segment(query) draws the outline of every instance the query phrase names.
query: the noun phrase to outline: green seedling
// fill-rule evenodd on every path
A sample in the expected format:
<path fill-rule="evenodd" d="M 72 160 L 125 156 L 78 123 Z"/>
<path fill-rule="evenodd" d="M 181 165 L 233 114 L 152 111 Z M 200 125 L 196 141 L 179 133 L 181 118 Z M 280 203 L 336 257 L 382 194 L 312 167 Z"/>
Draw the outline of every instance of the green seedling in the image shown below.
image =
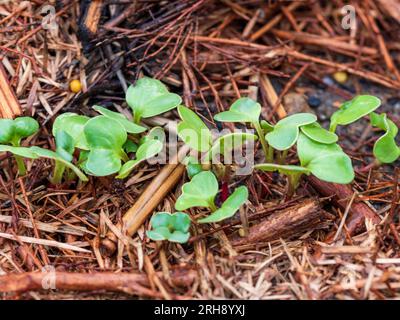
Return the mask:
<path fill-rule="evenodd" d="M 233 216 L 235 214 L 248 198 L 248 192 L 246 187 L 242 186 L 236 189 L 235 190 L 222 205 L 219 209 L 215 204 L 215 199 L 218 192 L 218 182 L 214 174 L 210 171 L 204 171 L 195 175 L 190 182 L 184 184 L 182 188 L 182 193 L 175 203 L 175 208 L 178 210 L 185 210 L 192 207 L 205 207 L 211 210 L 212 214 L 204 219 L 200 219 L 198 223 L 203 223 L 218 222 Z"/>
<path fill-rule="evenodd" d="M 13 154 L 15 159 L 18 159 L 17 164 L 19 168 L 19 173 L 21 174 L 22 167 L 20 167 L 21 163 L 25 166 L 22 159 L 24 158 L 31 159 L 36 159 L 40 157 L 30 149 L 32 148 L 18 147 L 17 147 L 6 145 L 0 145 L 0 153 L 3 152 L 9 152 Z"/>
<path fill-rule="evenodd" d="M 329 131 L 334 132 L 336 131 L 337 125 L 347 125 L 352 123 L 358 120 L 376 110 L 381 104 L 380 99 L 374 96 L 366 95 L 361 95 L 356 97 L 351 100 L 344 102 L 336 112 L 331 116 L 331 120 L 330 127 Z"/>
<path fill-rule="evenodd" d="M 264 138 L 265 133 L 273 130 L 273 126 L 264 120 L 260 123 L 259 119 L 261 112 L 261 105 L 255 101 L 249 98 L 240 98 L 233 103 L 228 111 L 222 112 L 214 116 L 214 119 L 221 122 L 236 122 L 251 123 L 255 129 L 260 140 L 263 150 L 268 161 L 273 161 L 270 159 L 270 154 L 268 150 L 268 146 Z"/>
<path fill-rule="evenodd" d="M 117 121 L 122 125 L 124 126 L 125 130 L 129 133 L 134 134 L 138 134 L 143 132 L 146 131 L 146 128 L 134 123 L 125 117 L 123 114 L 116 112 L 111 111 L 103 107 L 99 106 L 94 106 L 93 109 L 94 109 L 101 114 L 109 118 Z"/>
<path fill-rule="evenodd" d="M 160 140 L 151 139 L 146 141 L 138 147 L 135 155 L 135 159 L 127 161 L 121 168 L 116 178 L 121 179 L 125 178 L 132 172 L 135 167 L 144 161 L 153 157 L 159 153 L 163 148 L 163 144 Z"/>
<path fill-rule="evenodd" d="M 191 222 L 189 216 L 186 214 L 181 212 L 177 212 L 173 214 L 166 212 L 158 212 L 151 218 L 150 223 L 153 229 L 146 232 L 146 233 L 149 238 L 155 241 L 167 240 L 171 242 L 183 243 L 187 242 L 190 236 L 189 230 Z"/>
<path fill-rule="evenodd" d="M 241 187 L 236 188 L 234 192 L 226 199 L 220 208 L 215 211 L 209 216 L 198 221 L 200 223 L 210 223 L 219 222 L 228 218 L 232 217 L 248 199 L 248 192 L 247 187 L 243 186 L 239 186 Z"/>
<path fill-rule="evenodd" d="M 56 152 L 46 149 L 34 146 L 30 148 L 32 152 L 33 152 L 39 157 L 50 159 L 55 161 L 57 168 L 57 163 L 59 163 L 59 167 L 63 167 L 69 169 L 76 174 L 80 180 L 85 182 L 89 180 L 88 179 L 84 173 L 78 168 L 70 162 L 64 159 L 61 155 Z M 51 179 L 53 182 L 58 183 L 60 182 L 62 178 L 62 174 L 58 173 L 58 169 L 55 169 L 55 173 Z"/>
<path fill-rule="evenodd" d="M 54 122 L 52 132 L 54 137 L 57 137 L 59 131 L 63 131 L 71 137 L 73 141 L 74 148 L 78 148 L 84 150 L 88 150 L 89 148 L 83 131 L 86 124 L 90 119 L 89 117 L 80 115 L 73 113 L 64 113 L 57 117 Z"/>
<path fill-rule="evenodd" d="M 316 122 L 303 126 L 300 127 L 302 133 L 303 133 L 309 138 L 317 142 L 324 144 L 329 144 L 336 143 L 338 140 L 338 136 L 334 133 L 327 130 L 321 127 L 321 125 Z"/>
<path fill-rule="evenodd" d="M 15 159 L 17 163 L 18 169 L 20 175 L 26 175 L 26 168 L 23 159 L 24 157 L 33 159 L 25 149 L 21 152 L 29 156 L 19 155 L 17 150 L 21 145 L 21 140 L 30 136 L 36 133 L 39 129 L 39 125 L 37 121 L 30 117 L 20 117 L 13 120 L 5 119 L 0 119 L 0 143 L 10 145 L 14 147 L 13 149 L 9 149 L 8 151 L 13 153 Z"/>
<path fill-rule="evenodd" d="M 127 140 L 127 133 L 123 125 L 119 122 L 102 115 L 91 119 L 86 123 L 83 130 L 89 151 L 84 157 L 85 161 L 81 165 L 85 171 L 94 176 L 107 176 L 118 172 L 122 166 L 121 161 L 128 161 L 129 159 L 123 148 Z"/>
<path fill-rule="evenodd" d="M 191 156 L 189 156 L 185 158 L 183 162 L 186 166 L 187 176 L 188 174 L 189 179 L 192 179 L 194 176 L 203 171 L 201 164 L 199 164 L 197 159 Z"/>
<path fill-rule="evenodd" d="M 214 158 L 218 154 L 226 155 L 234 149 L 239 147 L 247 141 L 253 141 L 257 139 L 257 136 L 249 133 L 230 133 L 217 138 L 213 143 L 211 132 L 198 115 L 186 107 L 180 105 L 177 109 L 182 120 L 177 126 L 178 135 L 183 141 L 193 149 L 201 152 L 205 152 L 205 156 L 203 158 L 207 163 Z"/>
<path fill-rule="evenodd" d="M 371 125 L 385 131 L 385 134 L 380 137 L 375 143 L 373 149 L 373 153 L 376 159 L 381 163 L 391 163 L 395 161 L 399 158 L 400 154 L 400 149 L 397 145 L 395 139 L 398 132 L 397 126 L 389 119 L 385 113 L 381 114 L 377 114 L 373 112 L 370 115 Z"/>
<path fill-rule="evenodd" d="M 149 118 L 166 112 L 173 109 L 179 105 L 182 100 L 179 95 L 169 92 L 166 86 L 159 80 L 144 77 L 136 81 L 136 85 L 131 85 L 126 92 L 126 100 L 128 104 L 133 110 L 134 120 L 136 124 L 140 123 L 141 118 Z"/>
<path fill-rule="evenodd" d="M 266 134 L 265 138 L 269 144 L 271 146 L 275 149 L 281 151 L 287 150 L 294 146 L 299 136 L 301 126 L 305 126 L 316 122 L 317 118 L 315 115 L 308 113 L 299 113 L 287 117 L 281 120 L 274 126 L 273 131 Z"/>
<path fill-rule="evenodd" d="M 264 171 L 277 171 L 288 176 L 289 183 L 288 196 L 292 196 L 299 184 L 300 179 L 304 173 L 307 175 L 312 174 L 321 180 L 334 183 L 345 184 L 350 183 L 354 178 L 354 172 L 350 158 L 344 153 L 339 145 L 335 144 L 325 144 L 314 141 L 304 134 L 300 132 L 297 144 L 298 155 L 300 160 L 300 166 L 290 165 L 282 165 L 270 163 L 254 165 L 254 168 Z"/>

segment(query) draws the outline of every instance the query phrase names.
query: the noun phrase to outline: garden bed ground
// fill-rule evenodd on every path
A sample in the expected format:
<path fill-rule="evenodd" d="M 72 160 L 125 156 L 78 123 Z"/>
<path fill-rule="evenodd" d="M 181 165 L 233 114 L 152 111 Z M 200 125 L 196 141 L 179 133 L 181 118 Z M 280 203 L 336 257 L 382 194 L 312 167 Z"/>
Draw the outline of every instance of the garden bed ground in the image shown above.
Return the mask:
<path fill-rule="evenodd" d="M 256 172 L 248 176 L 237 177 L 230 186 L 230 190 L 239 183 L 248 186 L 250 195 L 246 210 L 250 225 L 248 229 L 238 215 L 214 229 L 203 225 L 194 225 L 189 243 L 183 245 L 150 241 L 145 235 L 153 211 L 172 211 L 181 186 L 187 179 L 183 170 L 171 171 L 154 190 L 149 185 L 165 171 L 165 165 L 143 165 L 123 182 L 112 177 L 93 178 L 86 184 L 71 183 L 55 186 L 48 181 L 52 163 L 45 160 L 35 160 L 24 177 L 17 177 L 14 161 L 9 155 L 0 154 L 0 297 L 7 299 L 126 299 L 137 298 L 186 299 L 391 299 L 400 297 L 400 225 L 398 209 L 397 164 L 363 170 L 372 160 L 371 148 L 377 137 L 366 122 L 360 121 L 357 125 L 340 129 L 344 149 L 353 159 L 357 174 L 350 193 L 344 193 L 335 186 L 330 191 L 304 178 L 295 198 L 285 201 L 286 180 L 278 175 Z M 183 97 L 184 104 L 201 114 L 210 127 L 217 126 L 212 117 L 241 96 L 250 96 L 262 103 L 262 116 L 274 122 L 287 113 L 312 110 L 324 124 L 340 103 L 360 93 L 374 94 L 383 100 L 383 109 L 396 124 L 400 126 L 400 49 L 399 45 L 400 1 L 350 1 L 356 12 L 357 27 L 354 31 L 342 28 L 342 1 L 190 1 L 55 1 L 57 30 L 44 28 L 39 10 L 49 1 L 36 0 L 29 3 L 16 1 L 0 5 L 0 71 L 8 82 L 0 87 L 0 93 L 13 92 L 16 98 L 14 105 L 12 95 L 0 102 L 3 117 L 21 111 L 41 122 L 40 132 L 27 142 L 33 145 L 55 148 L 49 133 L 55 116 L 67 111 L 93 116 L 92 106 L 96 104 L 120 111 L 126 110 L 124 88 L 143 75 L 158 78 Z M 155 210 L 145 210 L 143 222 L 139 218 L 134 236 L 126 236 L 119 226 L 126 212 L 133 207 L 133 214 L 138 214 L 138 202 L 151 203 Z M 79 79 L 84 87 L 77 95 L 69 90 L 69 81 Z M 336 71 L 344 71 L 349 77 L 341 84 L 332 77 Z M 43 289 L 43 282 L 55 280 L 56 289 Z M 353 231 L 350 222 L 357 218 L 362 228 Z M 178 119 L 174 110 L 164 115 L 168 120 Z M 365 210 L 378 218 L 364 220 Z M 201 210 L 189 210 L 192 217 L 200 216 Z M 250 231 L 249 238 L 241 239 L 239 233 Z M 265 226 L 261 235 L 252 226 Z"/>

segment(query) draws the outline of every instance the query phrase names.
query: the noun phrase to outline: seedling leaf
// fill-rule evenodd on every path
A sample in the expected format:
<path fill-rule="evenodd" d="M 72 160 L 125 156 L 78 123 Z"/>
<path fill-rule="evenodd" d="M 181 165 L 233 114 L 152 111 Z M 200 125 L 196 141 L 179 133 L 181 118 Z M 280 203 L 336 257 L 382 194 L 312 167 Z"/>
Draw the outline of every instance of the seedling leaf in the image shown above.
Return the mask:
<path fill-rule="evenodd" d="M 178 210 L 185 210 L 192 207 L 212 207 L 214 204 L 214 200 L 216 195 L 218 191 L 218 184 L 217 180 L 215 176 L 212 172 L 208 171 L 203 171 L 194 176 L 190 182 L 185 183 L 182 187 L 182 193 L 175 203 L 175 208 Z"/>
<path fill-rule="evenodd" d="M 222 205 L 219 209 L 209 216 L 198 221 L 200 223 L 209 223 L 218 222 L 228 218 L 232 217 L 248 199 L 248 192 L 247 187 L 242 186 L 235 189 L 235 190 Z"/>
<path fill-rule="evenodd" d="M 129 106 L 133 109 L 135 121 L 137 124 L 141 118 L 146 118 L 161 114 L 174 108 L 180 104 L 182 100 L 179 95 L 169 92 L 166 86 L 159 80 L 144 77 L 136 81 L 135 86 L 131 85 L 128 89 L 126 95 L 126 100 Z"/>
<path fill-rule="evenodd" d="M 197 114 L 192 111 L 188 108 L 183 106 L 178 106 L 178 111 L 180 116 L 182 120 L 177 126 L 178 136 L 188 145 L 193 149 L 202 152 L 208 151 L 212 145 L 212 138 L 211 133 L 207 126 L 203 122 Z"/>
<path fill-rule="evenodd" d="M 111 119 L 118 121 L 125 129 L 128 133 L 137 134 L 146 131 L 146 128 L 134 123 L 128 119 L 122 114 L 117 112 L 114 112 L 103 107 L 99 106 L 95 106 L 92 108 L 101 114 Z"/>
<path fill-rule="evenodd" d="M 177 212 L 173 214 L 166 212 L 160 212 L 155 214 L 152 218 L 150 222 L 152 229 L 146 232 L 147 236 L 151 239 L 156 241 L 167 240 L 173 242 L 184 243 L 188 241 L 190 235 L 188 231 L 189 231 L 191 221 L 188 215 L 181 212 Z"/>
<path fill-rule="evenodd" d="M 57 136 L 57 132 L 61 130 L 65 131 L 68 135 L 72 137 L 75 147 L 81 149 L 86 150 L 89 148 L 84 134 L 83 132 L 85 124 L 89 121 L 90 117 L 80 115 L 73 113 L 63 113 L 54 120 L 52 132 L 54 136 Z"/>
<path fill-rule="evenodd" d="M 123 179 L 127 177 L 132 171 L 136 166 L 145 160 L 153 157 L 161 151 L 163 147 L 163 143 L 160 141 L 152 139 L 145 142 L 137 148 L 136 157 L 134 160 L 127 161 L 121 168 L 117 177 L 115 177 L 119 179 Z"/>
<path fill-rule="evenodd" d="M 383 135 L 375 142 L 373 150 L 374 156 L 382 163 L 391 163 L 395 161 L 399 158 L 400 154 L 400 149 L 397 145 L 395 139 L 398 132 L 397 126 L 389 119 L 385 113 L 381 114 L 371 113 L 370 116 L 372 126 L 377 127 L 385 131 L 385 134 Z"/>
<path fill-rule="evenodd" d="M 9 143 L 12 139 L 14 131 L 14 124 L 13 120 L 7 119 L 0 119 L 0 143 Z"/>
<path fill-rule="evenodd" d="M 0 152 L 9 152 L 15 155 L 31 159 L 36 159 L 40 157 L 34 152 L 33 152 L 32 148 L 21 147 L 17 147 L 5 145 L 0 145 Z"/>
<path fill-rule="evenodd" d="M 311 139 L 317 142 L 325 144 L 329 144 L 336 143 L 338 140 L 338 136 L 334 133 L 327 130 L 323 128 L 316 122 L 314 123 L 303 126 L 301 126 L 301 131 Z"/>
<path fill-rule="evenodd" d="M 124 127 L 117 121 L 104 116 L 98 116 L 89 120 L 84 127 L 84 133 L 90 150 L 87 161 L 84 166 L 88 171 L 97 176 L 103 176 L 110 175 L 117 172 L 121 169 L 121 160 L 128 158 L 123 150 L 123 147 L 127 139 L 127 133 Z"/>
<path fill-rule="evenodd" d="M 256 135 L 250 133 L 240 132 L 230 133 L 222 136 L 216 139 L 212 147 L 204 158 L 209 159 L 214 159 L 219 153 L 225 157 L 230 155 L 231 151 L 241 146 L 248 141 L 254 141 L 258 139 Z"/>
<path fill-rule="evenodd" d="M 257 169 L 264 171 L 272 172 L 277 171 L 282 174 L 288 175 L 295 174 L 309 174 L 310 170 L 304 167 L 292 165 L 282 165 L 270 163 L 265 163 L 261 164 L 258 164 L 253 167 Z"/>
<path fill-rule="evenodd" d="M 330 131 L 335 131 L 337 125 L 347 125 L 354 122 L 376 110 L 380 106 L 381 102 L 379 98 L 369 95 L 361 95 L 343 103 L 338 111 L 335 112 L 331 117 Z"/>
<path fill-rule="evenodd" d="M 55 152 L 50 150 L 34 146 L 30 148 L 32 152 L 33 152 L 39 157 L 41 157 L 50 159 L 61 162 L 63 164 L 67 167 L 71 169 L 79 178 L 80 180 L 84 181 L 88 181 L 88 179 L 81 170 L 79 170 L 76 166 L 69 162 L 65 160 L 59 155 Z"/>
<path fill-rule="evenodd" d="M 299 113 L 287 117 L 281 120 L 274 126 L 274 131 L 267 133 L 265 137 L 269 144 L 274 148 L 281 151 L 286 150 L 292 147 L 296 142 L 298 138 L 299 134 L 299 127 L 315 122 L 318 119 L 315 115 L 307 113 Z"/>
<path fill-rule="evenodd" d="M 253 123 L 257 122 L 258 123 L 261 111 L 261 105 L 255 101 L 249 98 L 240 98 L 233 103 L 228 111 L 222 112 L 214 116 L 214 119 L 221 122 L 249 122 Z"/>

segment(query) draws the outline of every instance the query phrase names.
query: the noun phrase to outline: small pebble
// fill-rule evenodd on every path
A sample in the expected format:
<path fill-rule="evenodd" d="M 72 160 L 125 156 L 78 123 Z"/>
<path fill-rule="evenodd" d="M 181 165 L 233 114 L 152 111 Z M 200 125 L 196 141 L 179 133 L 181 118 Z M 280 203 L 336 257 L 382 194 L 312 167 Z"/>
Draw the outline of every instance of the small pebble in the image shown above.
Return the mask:
<path fill-rule="evenodd" d="M 317 108 L 321 105 L 321 101 L 318 97 L 314 96 L 310 96 L 308 99 L 308 103 L 311 108 Z"/>
<path fill-rule="evenodd" d="M 82 85 L 80 81 L 75 79 L 76 80 L 72 80 L 69 85 L 71 92 L 75 93 L 79 93 L 81 91 L 82 87 Z"/>
<path fill-rule="evenodd" d="M 334 77 L 335 81 L 341 84 L 343 84 L 347 81 L 348 77 L 347 73 L 343 71 L 338 71 L 333 74 L 333 79 Z"/>

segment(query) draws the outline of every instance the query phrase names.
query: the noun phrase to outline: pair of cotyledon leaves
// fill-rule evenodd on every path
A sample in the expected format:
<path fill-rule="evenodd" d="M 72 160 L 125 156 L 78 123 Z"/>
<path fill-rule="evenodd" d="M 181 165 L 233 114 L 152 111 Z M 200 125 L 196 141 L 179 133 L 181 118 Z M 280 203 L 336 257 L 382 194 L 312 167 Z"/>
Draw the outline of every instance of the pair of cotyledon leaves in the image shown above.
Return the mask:
<path fill-rule="evenodd" d="M 295 144 L 299 136 L 300 130 L 310 138 L 318 142 L 330 144 L 336 142 L 339 138 L 333 133 L 329 132 L 316 123 L 317 119 L 315 115 L 306 113 L 299 113 L 285 118 L 281 120 L 274 126 L 263 120 L 260 124 L 266 134 L 265 137 L 266 141 L 275 149 L 280 151 L 289 149 Z M 249 98 L 240 98 L 233 103 L 229 110 L 218 114 L 214 117 L 216 121 L 227 122 L 245 122 L 254 124 L 256 126 L 258 125 L 261 112 L 261 105 L 255 101 Z"/>
<path fill-rule="evenodd" d="M 395 139 L 398 132 L 397 126 L 389 119 L 388 119 L 386 114 L 377 114 L 374 112 L 381 104 L 380 98 L 368 95 L 360 95 L 349 101 L 347 101 L 332 115 L 330 127 L 331 131 L 335 130 L 337 125 L 347 125 L 356 121 L 369 114 L 371 125 L 385 131 L 385 134 L 378 139 L 375 144 L 373 150 L 374 155 L 381 163 L 391 163 L 400 157 L 400 149 L 397 145 Z"/>
<path fill-rule="evenodd" d="M 219 189 L 217 180 L 214 174 L 210 171 L 202 171 L 194 176 L 190 182 L 185 183 L 182 187 L 182 193 L 175 203 L 175 208 L 178 210 L 185 210 L 192 207 L 202 207 L 211 208 L 215 207 L 215 198 Z M 242 204 L 244 204 L 248 197 L 248 189 L 244 186 L 242 186 L 235 189 L 235 190 L 222 205 L 222 206 L 207 217 L 199 220 L 200 223 L 205 223 L 218 222 L 233 216 L 239 209 Z"/>
<path fill-rule="evenodd" d="M 197 114 L 188 108 L 183 106 L 178 106 L 178 110 L 181 120 L 177 127 L 178 136 L 188 145 L 195 150 L 206 153 L 204 157 L 206 161 L 213 159 L 219 154 L 226 155 L 232 150 L 241 146 L 247 141 L 253 141 L 257 139 L 255 135 L 243 132 L 230 133 L 219 137 L 214 141 L 211 132 L 205 124 Z"/>
<path fill-rule="evenodd" d="M 132 133 L 141 133 L 147 129 L 131 122 L 121 114 L 106 109 L 95 105 L 94 109 L 103 115 L 92 118 L 71 113 L 64 114 L 57 118 L 53 126 L 53 133 L 56 137 L 61 132 L 66 132 L 72 139 L 73 148 L 78 148 L 84 150 L 83 162 L 81 165 L 87 173 L 97 176 L 107 176 L 119 172 L 118 178 L 124 178 L 141 162 L 157 154 L 162 148 L 162 142 L 155 139 L 150 139 L 139 146 L 136 151 L 136 158 L 133 160 L 128 160 L 124 148 L 128 140 L 127 132 Z M 134 150 L 130 144 L 128 144 L 129 152 Z M 126 161 L 125 165 L 120 164 L 122 160 Z"/>
<path fill-rule="evenodd" d="M 172 242 L 183 243 L 187 242 L 190 236 L 189 230 L 191 222 L 189 217 L 186 213 L 178 212 L 172 214 L 167 212 L 158 212 L 151 218 L 150 222 L 152 229 L 146 232 L 147 236 L 154 241 L 158 241 L 167 240 Z"/>
<path fill-rule="evenodd" d="M 314 141 L 304 134 L 300 133 L 297 143 L 297 151 L 301 166 L 291 165 L 281 165 L 270 163 L 260 164 L 253 166 L 257 169 L 265 171 L 278 171 L 283 174 L 290 175 L 312 174 L 321 180 L 335 183 L 346 184 L 351 182 L 354 178 L 354 171 L 350 157 L 344 153 L 339 145 L 335 144 L 324 144 Z"/>
<path fill-rule="evenodd" d="M 167 88 L 161 81 L 146 77 L 137 80 L 135 85 L 129 87 L 126 93 L 126 100 L 128 105 L 132 108 L 134 116 L 134 122 L 139 123 L 141 118 L 149 118 L 163 113 L 173 109 L 183 102 L 179 95 L 169 92 Z"/>

